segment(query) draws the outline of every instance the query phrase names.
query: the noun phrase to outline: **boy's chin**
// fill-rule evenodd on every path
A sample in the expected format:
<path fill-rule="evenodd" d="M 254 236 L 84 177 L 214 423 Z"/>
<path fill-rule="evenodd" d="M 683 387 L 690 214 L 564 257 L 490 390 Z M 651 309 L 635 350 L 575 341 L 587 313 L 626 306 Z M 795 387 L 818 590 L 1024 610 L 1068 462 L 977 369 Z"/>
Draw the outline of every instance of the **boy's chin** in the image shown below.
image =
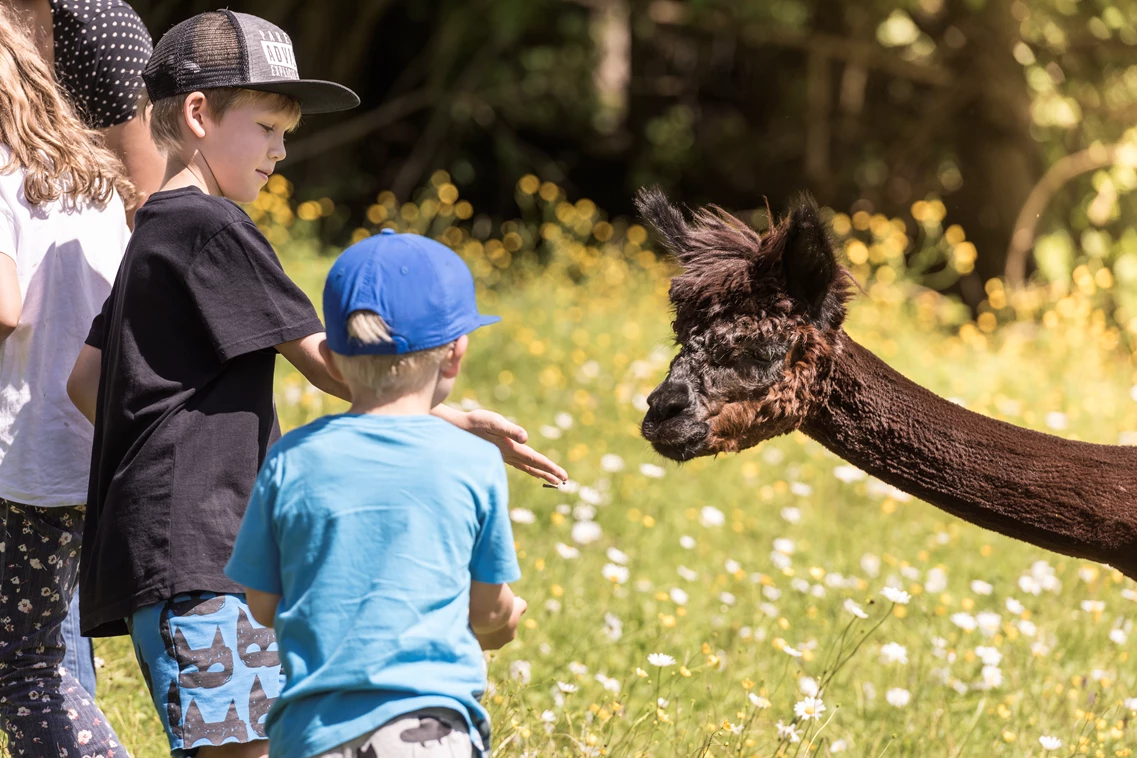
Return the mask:
<path fill-rule="evenodd" d="M 245 204 L 255 201 L 259 194 L 260 190 L 265 184 L 259 181 L 255 186 L 222 186 L 220 188 L 224 197 L 238 203 Z"/>

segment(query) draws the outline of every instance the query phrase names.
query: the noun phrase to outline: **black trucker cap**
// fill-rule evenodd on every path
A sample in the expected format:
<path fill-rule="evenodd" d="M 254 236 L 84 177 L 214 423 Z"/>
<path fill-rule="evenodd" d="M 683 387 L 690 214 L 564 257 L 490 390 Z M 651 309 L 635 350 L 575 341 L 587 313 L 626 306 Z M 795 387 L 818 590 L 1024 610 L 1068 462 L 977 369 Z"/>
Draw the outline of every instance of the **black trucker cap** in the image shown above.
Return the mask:
<path fill-rule="evenodd" d="M 151 102 L 208 88 L 232 87 L 279 93 L 299 100 L 303 114 L 327 113 L 355 108 L 360 102 L 358 96 L 346 86 L 327 81 L 300 79 L 291 41 L 288 35 L 278 27 L 256 16 L 224 10 L 198 14 L 174 26 L 157 43 L 142 76 Z"/>

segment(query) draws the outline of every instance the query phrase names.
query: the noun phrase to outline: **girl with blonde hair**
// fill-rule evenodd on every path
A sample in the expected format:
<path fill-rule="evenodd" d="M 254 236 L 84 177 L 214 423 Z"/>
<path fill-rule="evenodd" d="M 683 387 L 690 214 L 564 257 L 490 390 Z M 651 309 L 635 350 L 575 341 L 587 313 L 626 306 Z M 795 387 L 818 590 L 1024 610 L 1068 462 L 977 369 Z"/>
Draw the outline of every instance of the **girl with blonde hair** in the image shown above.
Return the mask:
<path fill-rule="evenodd" d="M 0 524 L 0 626 L 0 725 L 7 734 L 11 756 L 101 756 L 119 758 L 127 754 L 93 698 L 63 666 L 62 624 L 75 589 L 89 473 L 92 427 L 67 398 L 66 380 L 92 321 L 108 294 L 128 239 L 124 208 L 136 195 L 121 166 L 96 132 L 84 127 L 63 95 L 25 28 L 5 5 L 0 3 Z"/>

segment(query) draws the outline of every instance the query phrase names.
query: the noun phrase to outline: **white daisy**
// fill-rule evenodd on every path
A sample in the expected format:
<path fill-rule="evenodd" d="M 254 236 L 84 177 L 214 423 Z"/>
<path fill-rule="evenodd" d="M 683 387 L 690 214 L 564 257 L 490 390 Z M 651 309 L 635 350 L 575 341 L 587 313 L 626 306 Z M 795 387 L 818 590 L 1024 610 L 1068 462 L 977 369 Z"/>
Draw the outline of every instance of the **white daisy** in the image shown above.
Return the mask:
<path fill-rule="evenodd" d="M 713 527 L 721 527 L 725 522 L 725 516 L 722 511 L 712 506 L 708 505 L 702 508 L 700 512 L 700 522 L 703 526 L 708 528 Z"/>
<path fill-rule="evenodd" d="M 899 708 L 905 707 L 909 704 L 911 695 L 908 690 L 901 688 L 891 688 L 886 693 L 885 698 L 888 703 L 893 706 Z"/>
<path fill-rule="evenodd" d="M 615 693 L 619 693 L 621 686 L 620 682 L 614 678 L 607 677 L 604 673 L 599 673 L 595 675 L 595 680 L 600 683 L 605 690 Z"/>
<path fill-rule="evenodd" d="M 1001 616 L 995 612 L 985 611 L 976 615 L 976 623 L 981 633 L 988 637 L 992 637 L 1000 631 L 1001 623 Z"/>
<path fill-rule="evenodd" d="M 970 585 L 971 591 L 978 595 L 987 596 L 992 594 L 994 587 L 989 583 L 982 580 L 973 580 Z"/>
<path fill-rule="evenodd" d="M 606 552 L 606 555 L 610 562 L 625 565 L 629 562 L 629 557 L 625 553 L 614 547 L 609 547 Z"/>
<path fill-rule="evenodd" d="M 681 547 L 688 550 L 693 549 L 696 545 L 695 539 L 687 535 L 682 535 L 679 540 Z"/>
<path fill-rule="evenodd" d="M 975 647 L 975 653 L 985 666 L 998 666 L 1002 659 L 1002 655 L 1000 651 L 992 647 L 982 646 Z"/>
<path fill-rule="evenodd" d="M 787 740 L 792 743 L 796 743 L 800 741 L 801 737 L 801 732 L 795 729 L 792 723 L 788 725 L 779 720 L 775 725 L 777 730 L 779 739 L 783 740 Z"/>
<path fill-rule="evenodd" d="M 846 464 L 835 468 L 833 472 L 834 476 L 844 483 L 851 483 L 863 480 L 868 476 L 863 471 L 852 465 Z"/>
<path fill-rule="evenodd" d="M 580 556 L 580 551 L 575 547 L 558 542 L 555 546 L 556 553 L 565 559 L 574 559 Z"/>
<path fill-rule="evenodd" d="M 907 664 L 908 660 L 906 647 L 895 642 L 891 642 L 882 646 L 880 652 L 881 663 L 890 664 L 894 663 Z"/>
<path fill-rule="evenodd" d="M 628 580 L 630 572 L 627 567 L 611 563 L 606 563 L 602 568 L 602 574 L 605 579 L 617 584 L 623 584 Z"/>
<path fill-rule="evenodd" d="M 511 678 L 524 684 L 528 684 L 531 678 L 531 664 L 527 661 L 521 660 L 517 660 L 512 662 L 509 669 Z"/>
<path fill-rule="evenodd" d="M 571 532 L 571 536 L 574 541 L 580 544 L 589 544 L 600 539 L 602 535 L 602 529 L 596 522 L 590 521 L 579 521 L 573 524 Z"/>
<path fill-rule="evenodd" d="M 844 609 L 856 617 L 862 619 L 868 619 L 868 614 L 858 604 L 851 599 L 846 599 L 843 605 Z"/>
<path fill-rule="evenodd" d="M 522 508 L 515 508 L 510 511 L 510 518 L 514 523 L 523 524 L 531 524 L 536 521 L 536 517 L 532 511 Z"/>
<path fill-rule="evenodd" d="M 605 471 L 612 473 L 622 471 L 625 467 L 625 462 L 619 455 L 613 454 L 607 454 L 601 457 L 600 462 L 601 468 Z"/>
<path fill-rule="evenodd" d="M 875 577 L 879 574 L 881 563 L 881 558 L 872 554 L 864 554 L 860 560 L 861 569 L 870 577 Z"/>
<path fill-rule="evenodd" d="M 675 658 L 669 655 L 661 653 L 653 653 L 648 656 L 648 660 L 651 665 L 662 668 L 674 665 L 676 662 Z"/>
<path fill-rule="evenodd" d="M 795 714 L 799 719 L 804 721 L 813 720 L 818 720 L 826 707 L 821 699 L 813 697 L 807 697 L 795 704 L 794 708 Z"/>
<path fill-rule="evenodd" d="M 766 709 L 771 707 L 771 702 L 767 699 L 752 692 L 747 695 L 752 705 L 759 709 Z"/>
<path fill-rule="evenodd" d="M 1051 751 L 1060 749 L 1064 743 L 1058 737 L 1045 735 L 1039 737 L 1039 742 L 1044 750 Z"/>
<path fill-rule="evenodd" d="M 984 665 L 981 671 L 983 689 L 993 689 L 1001 686 L 1004 680 L 1002 671 L 998 666 L 988 665 Z"/>
<path fill-rule="evenodd" d="M 774 551 L 787 556 L 792 554 L 796 548 L 793 540 L 786 538 L 779 538 L 774 540 L 773 545 Z"/>
<path fill-rule="evenodd" d="M 950 617 L 950 621 L 955 625 L 965 631 L 974 631 L 977 627 L 977 623 L 975 619 L 971 614 L 964 612 L 957 612 Z"/>
<path fill-rule="evenodd" d="M 881 590 L 881 594 L 890 601 L 897 604 L 904 605 L 910 601 L 911 597 L 907 592 L 892 587 L 886 586 Z"/>
<path fill-rule="evenodd" d="M 947 576 L 945 570 L 939 567 L 934 567 L 929 569 L 925 577 L 924 590 L 929 593 L 933 594 L 937 594 L 944 591 L 947 587 Z"/>
<path fill-rule="evenodd" d="M 657 465 L 647 463 L 640 465 L 640 471 L 643 476 L 656 479 L 662 478 L 665 474 L 665 469 Z"/>

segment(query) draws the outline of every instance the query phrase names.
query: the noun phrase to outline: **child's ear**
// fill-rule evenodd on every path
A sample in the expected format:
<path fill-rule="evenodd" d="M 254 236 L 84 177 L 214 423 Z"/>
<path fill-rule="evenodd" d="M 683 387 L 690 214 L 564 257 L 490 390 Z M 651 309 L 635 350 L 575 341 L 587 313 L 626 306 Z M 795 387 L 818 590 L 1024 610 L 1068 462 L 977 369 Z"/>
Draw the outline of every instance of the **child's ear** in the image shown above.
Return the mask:
<path fill-rule="evenodd" d="M 450 348 L 444 361 L 441 368 L 443 377 L 447 379 L 455 378 L 459 372 L 461 361 L 468 349 L 469 339 L 467 335 L 462 335 Z"/>
<path fill-rule="evenodd" d="M 194 136 L 203 139 L 206 135 L 206 121 L 208 107 L 205 93 L 195 91 L 186 96 L 183 106 L 183 119 L 187 127 Z"/>
<path fill-rule="evenodd" d="M 345 378 L 334 360 L 332 352 L 328 346 L 327 340 L 325 339 L 319 343 L 318 348 L 321 357 L 330 376 L 337 381 L 341 383 L 345 383 Z"/>

